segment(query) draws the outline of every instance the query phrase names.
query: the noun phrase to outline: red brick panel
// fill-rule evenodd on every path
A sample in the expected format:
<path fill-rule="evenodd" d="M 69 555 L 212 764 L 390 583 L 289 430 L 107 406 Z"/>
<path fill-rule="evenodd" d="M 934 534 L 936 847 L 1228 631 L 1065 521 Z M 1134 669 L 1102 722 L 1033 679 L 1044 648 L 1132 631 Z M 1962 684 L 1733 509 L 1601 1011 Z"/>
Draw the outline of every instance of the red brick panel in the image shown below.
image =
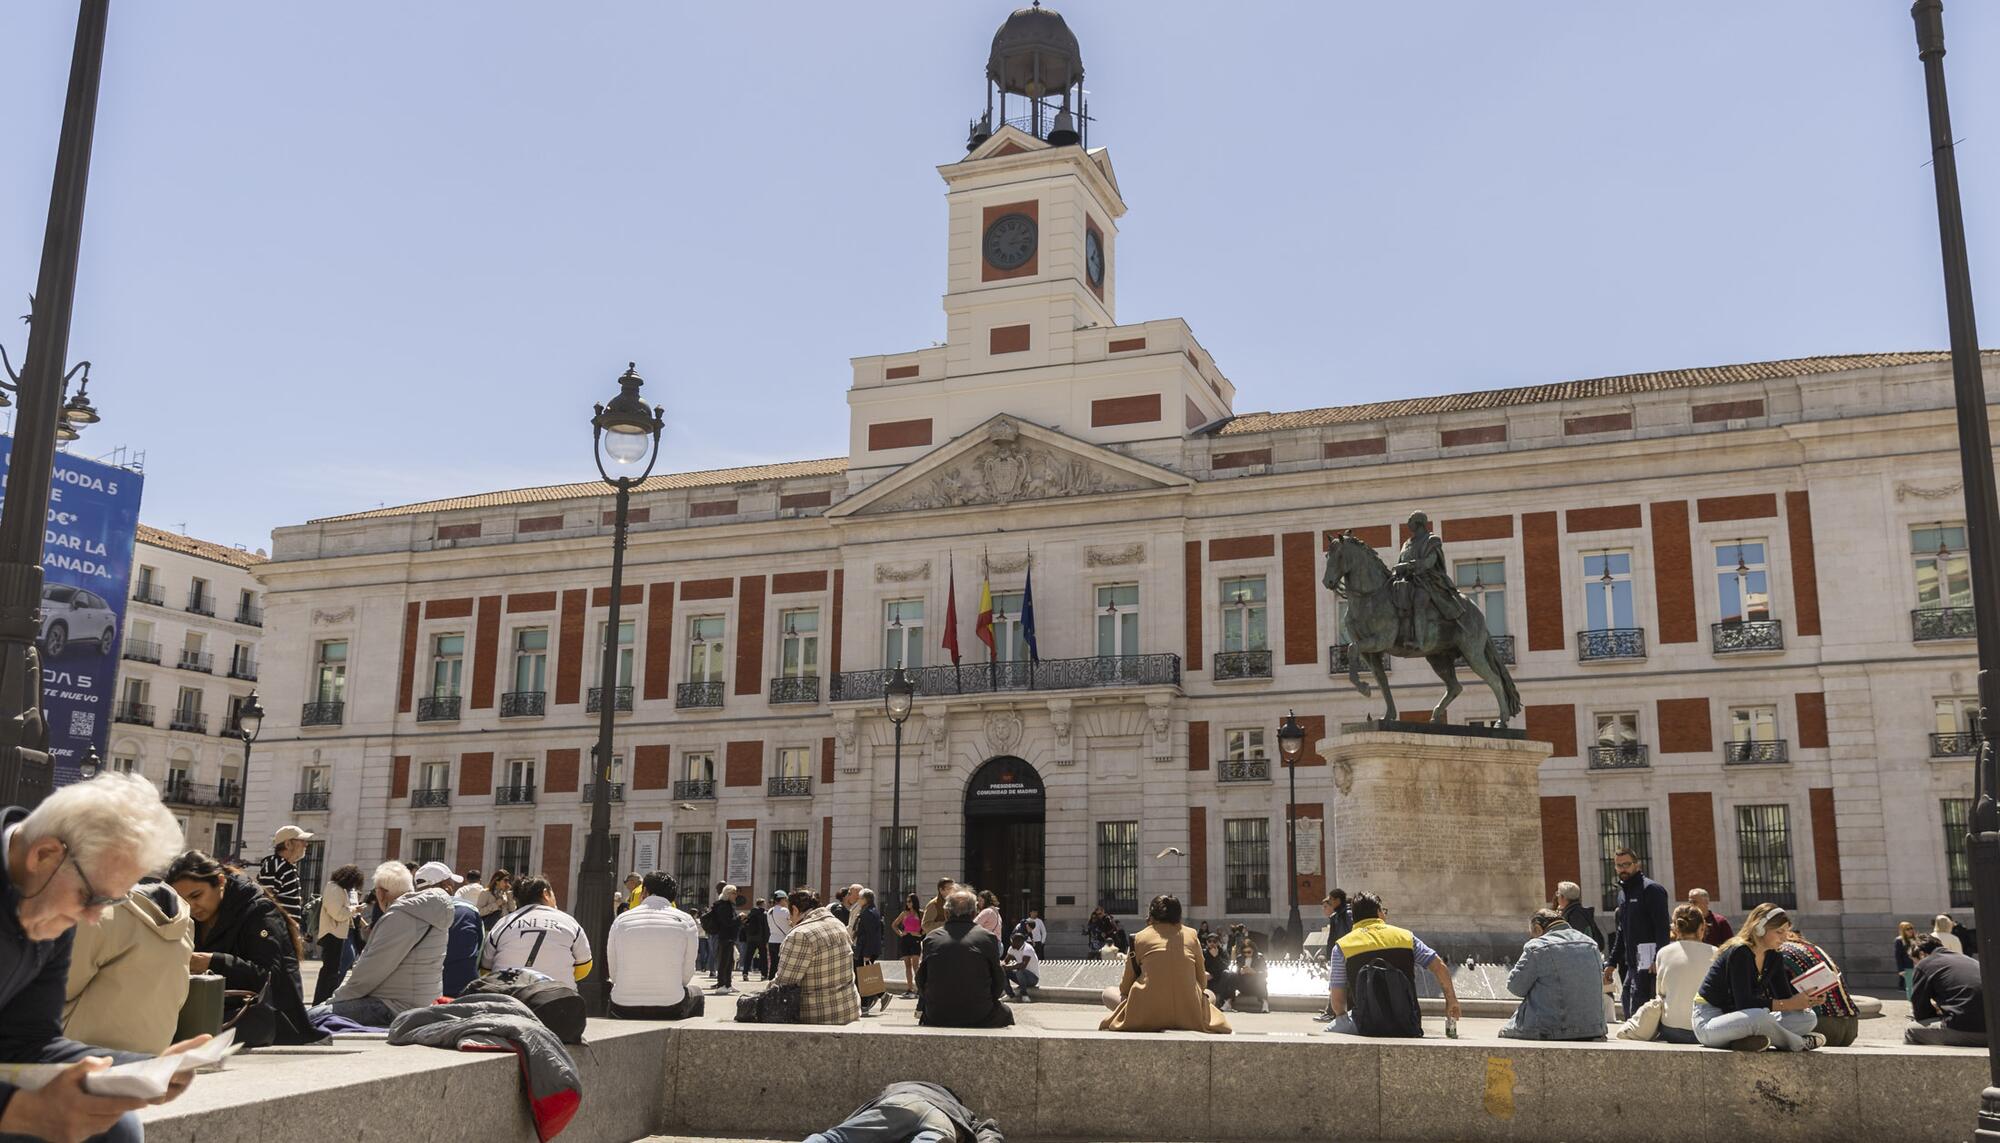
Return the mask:
<path fill-rule="evenodd" d="M 1721 893 L 1712 794 L 1702 791 L 1669 793 L 1669 810 L 1671 848 L 1674 858 L 1671 894 L 1673 899 L 1685 899 L 1687 892 L 1695 888 L 1707 888 L 1712 895 Z M 1655 877 L 1664 882 L 1668 880 L 1655 870 Z"/>
<path fill-rule="evenodd" d="M 1265 465 L 1272 463 L 1272 450 L 1267 448 L 1217 453 L 1213 455 L 1211 461 L 1212 469 L 1220 470 Z"/>
<path fill-rule="evenodd" d="M 1291 532 L 1282 535 L 1282 573 L 1284 620 L 1284 663 L 1289 664 L 1317 664 L 1319 657 L 1316 603 L 1319 586 L 1313 533 L 1309 532 Z"/>
<path fill-rule="evenodd" d="M 1324 442 L 1322 446 L 1322 459 L 1337 459 L 1383 455 L 1387 452 L 1386 437 L 1375 437 Z"/>
<path fill-rule="evenodd" d="M 689 518 L 710 518 L 734 515 L 738 512 L 738 501 L 734 499 L 694 502 L 689 505 Z"/>
<path fill-rule="evenodd" d="M 411 601 L 407 606 L 402 635 L 402 653 L 400 671 L 398 713 L 409 713 L 413 708 L 419 632 L 418 628 L 421 604 Z"/>
<path fill-rule="evenodd" d="M 555 610 L 557 606 L 557 593 L 552 591 L 516 593 L 507 595 L 506 610 L 508 614 L 542 612 Z"/>
<path fill-rule="evenodd" d="M 542 779 L 544 793 L 574 793 L 578 791 L 581 765 L 581 750 L 577 748 L 552 748 L 547 751 Z"/>
<path fill-rule="evenodd" d="M 1195 908 L 1207 907 L 1208 901 L 1206 850 L 1206 807 L 1192 806 L 1189 810 L 1189 837 L 1188 854 L 1190 882 L 1189 905 Z"/>
<path fill-rule="evenodd" d="M 1456 447 L 1503 442 L 1508 439 L 1508 427 L 1504 424 L 1490 425 L 1441 430 L 1440 441 L 1442 447 Z"/>
<path fill-rule="evenodd" d="M 828 676 L 837 675 L 841 669 L 842 629 L 844 610 L 844 569 L 834 569 L 831 597 L 831 609 L 830 628 L 825 648 Z"/>
<path fill-rule="evenodd" d="M 1578 753 L 1576 710 L 1574 704 L 1556 705 L 1527 705 L 1524 711 L 1526 735 L 1529 739 L 1550 743 L 1553 748 L 1551 757 L 1564 758 L 1576 757 Z"/>
<path fill-rule="evenodd" d="M 540 872 L 550 883 L 556 897 L 557 908 L 573 911 L 577 906 L 569 897 L 571 870 L 570 853 L 573 827 L 568 824 L 549 824 L 544 827 Z"/>
<path fill-rule="evenodd" d="M 1530 651 L 1563 650 L 1569 645 L 1565 632 L 1560 540 L 1555 511 L 1523 514 L 1522 519 L 1524 562 L 1524 595 L 1527 609 L 1528 647 Z"/>
<path fill-rule="evenodd" d="M 472 616 L 474 603 L 472 597 L 458 597 L 447 599 L 436 599 L 427 601 L 424 607 L 424 618 L 428 620 L 464 618 Z"/>
<path fill-rule="evenodd" d="M 826 589 L 828 582 L 828 573 L 823 570 L 773 574 L 771 578 L 770 594 L 775 595 L 822 591 Z"/>
<path fill-rule="evenodd" d="M 1514 521 L 1512 515 L 1491 516 L 1444 520 L 1441 524 L 1440 539 L 1451 542 L 1509 539 L 1514 536 Z"/>
<path fill-rule="evenodd" d="M 1302 767 L 1321 766 L 1326 765 L 1326 759 L 1317 750 L 1317 746 L 1326 736 L 1326 721 L 1324 716 L 1315 715 L 1298 716 L 1298 720 L 1305 733 L 1302 751 L 1298 765 Z M 1281 761 L 1281 770 L 1285 766 Z M 1429 712 L 1423 712 L 1427 717 Z"/>
<path fill-rule="evenodd" d="M 482 530 L 481 522 L 461 524 L 439 525 L 436 531 L 436 538 L 441 541 L 451 541 L 480 538 Z"/>
<path fill-rule="evenodd" d="M 1224 561 L 1273 556 L 1275 549 L 1274 537 L 1268 534 L 1239 537 L 1214 539 L 1209 542 L 1208 558 L 1212 561 Z"/>
<path fill-rule="evenodd" d="M 836 740 L 832 737 L 823 737 L 820 744 L 821 775 L 819 780 L 822 786 L 833 784 L 835 780 Z"/>
<path fill-rule="evenodd" d="M 1108 353 L 1118 353 L 1142 350 L 1146 348 L 1147 343 L 1145 337 L 1111 340 L 1108 345 Z"/>
<path fill-rule="evenodd" d="M 1819 900 L 1836 902 L 1844 897 L 1835 811 L 1835 793 L 1832 787 L 1814 787 L 1809 789 L 1809 802 Z"/>
<path fill-rule="evenodd" d="M 1155 393 L 1093 400 L 1091 406 L 1091 423 L 1093 427 L 1106 427 L 1131 424 L 1155 423 L 1162 419 L 1160 394 Z"/>
<path fill-rule="evenodd" d="M 637 584 L 622 584 L 620 592 L 620 607 L 632 607 L 640 605 L 644 598 L 644 586 Z M 608 585 L 592 589 L 590 606 L 594 608 L 608 608 L 611 596 L 610 589 Z"/>
<path fill-rule="evenodd" d="M 1343 531 L 1353 535 L 1362 542 L 1375 549 L 1386 549 L 1392 545 L 1392 532 L 1389 525 L 1377 525 L 1323 530 L 1322 535 L 1323 545 L 1330 546 Z"/>
<path fill-rule="evenodd" d="M 983 209 L 980 232 L 982 236 L 996 221 L 1005 216 L 1018 213 L 1039 225 L 1039 203 L 1037 199 L 1018 202 L 987 206 Z M 1030 277 L 1039 272 L 1039 248 L 1037 247 L 1023 265 L 1003 271 L 981 257 L 981 282 Z"/>
<path fill-rule="evenodd" d="M 473 672 L 470 700 L 471 710 L 490 709 L 494 704 L 495 685 L 499 652 L 500 625 L 503 608 L 503 596 L 494 595 L 479 598 L 475 628 Z"/>
<path fill-rule="evenodd" d="M 1799 636 L 1817 636 L 1821 634 L 1820 600 L 1817 585 L 1813 524 L 1808 491 L 1786 492 L 1785 503 L 1794 596 L 1795 621 L 1794 630 Z"/>
<path fill-rule="evenodd" d="M 1207 771 L 1211 766 L 1210 754 L 1209 723 L 1204 720 L 1188 722 L 1188 740 L 1187 769 L 1191 771 Z"/>
<path fill-rule="evenodd" d="M 729 577 L 715 578 L 685 581 L 681 586 L 681 598 L 686 601 L 728 598 L 734 593 L 734 581 Z"/>
<path fill-rule="evenodd" d="M 1301 822 L 1311 819 L 1320 819 L 1318 868 L 1323 872 L 1316 874 L 1298 874 L 1297 897 L 1302 906 L 1309 911 L 1312 904 L 1323 900 L 1327 890 L 1325 872 L 1327 866 L 1325 857 L 1326 827 L 1324 807 L 1322 803 L 1298 803 L 1295 810 L 1295 818 Z M 1299 855 L 1302 865 L 1305 855 L 1302 851 Z"/>
<path fill-rule="evenodd" d="M 823 507 L 830 505 L 832 497 L 831 491 L 823 489 L 818 491 L 782 494 L 779 499 L 779 508 L 784 509 Z"/>
<path fill-rule="evenodd" d="M 875 423 L 869 426 L 868 444 L 869 450 L 880 451 L 927 446 L 932 442 L 932 421 L 928 418 Z"/>
<path fill-rule="evenodd" d="M 650 507 L 638 507 L 628 508 L 627 517 L 628 524 L 650 523 Z M 600 513 L 600 524 L 607 527 L 615 525 L 616 519 L 615 510 L 607 510 Z"/>
<path fill-rule="evenodd" d="M 1566 512 L 1566 527 L 1568 532 L 1575 533 L 1622 529 L 1638 529 L 1641 525 L 1641 509 L 1637 504 L 1571 509 Z"/>
<path fill-rule="evenodd" d="M 1184 566 L 1184 644 L 1183 667 L 1185 673 L 1203 670 L 1202 652 L 1203 642 L 1202 622 L 1203 608 L 1202 545 L 1200 541 L 1187 541 L 1185 545 Z"/>
<path fill-rule="evenodd" d="M 823 893 L 831 894 L 832 874 L 831 870 L 832 852 L 833 820 L 832 816 L 822 816 L 822 834 L 820 848 L 820 872 L 819 885 Z"/>
<path fill-rule="evenodd" d="M 558 646 L 555 697 L 555 704 L 573 704 L 579 702 L 585 646 L 585 617 L 588 592 L 582 588 L 562 592 Z"/>
<path fill-rule="evenodd" d="M 397 755 L 392 758 L 391 799 L 400 799 L 408 797 L 411 766 L 411 755 Z"/>
<path fill-rule="evenodd" d="M 1699 641 L 1699 626 L 1696 613 L 1693 559 L 1688 522 L 1688 508 L 1685 500 L 1654 503 L 1651 507 L 1651 530 L 1654 560 L 1655 590 L 1659 626 L 1658 641 L 1662 644 L 1683 644 Z"/>
<path fill-rule="evenodd" d="M 631 777 L 633 790 L 650 790 L 665 789 L 671 787 L 670 772 L 670 747 L 666 744 L 637 745 L 634 749 Z"/>
<path fill-rule="evenodd" d="M 457 830 L 456 870 L 462 875 L 471 870 L 484 868 L 484 849 L 485 827 L 476 826 L 459 826 Z"/>
<path fill-rule="evenodd" d="M 561 513 L 552 515 L 522 518 L 517 523 L 516 528 L 517 534 L 528 534 L 560 530 L 564 527 L 564 517 Z"/>
<path fill-rule="evenodd" d="M 1660 728 L 1660 749 L 1662 753 L 1708 753 L 1714 748 L 1708 698 L 1658 699 L 1658 716 Z"/>
<path fill-rule="evenodd" d="M 492 793 L 492 777 L 494 752 L 464 752 L 460 759 L 459 793 L 466 796 L 483 796 Z"/>
<path fill-rule="evenodd" d="M 1771 518 L 1777 515 L 1776 494 L 1766 493 L 1704 498 L 1697 501 L 1697 517 L 1703 523 Z"/>
<path fill-rule="evenodd" d="M 666 699 L 672 695 L 671 662 L 674 637 L 674 585 L 670 583 L 655 583 L 650 586 L 647 608 L 643 668 L 643 697 L 648 700 Z"/>
<path fill-rule="evenodd" d="M 735 669 L 734 693 L 741 695 L 755 695 L 761 693 L 764 683 L 762 677 L 762 653 L 764 648 L 766 576 L 740 576 L 739 583 Z"/>
<path fill-rule="evenodd" d="M 757 787 L 763 783 L 763 740 L 729 741 L 725 748 L 725 785 L 731 787 Z"/>
<path fill-rule="evenodd" d="M 1542 842 L 1546 897 L 1553 898 L 1556 884 L 1564 880 L 1582 883 L 1577 805 L 1575 796 L 1544 796 L 1540 798 L 1541 810 Z"/>
<path fill-rule="evenodd" d="M 402 832 L 400 828 L 390 828 L 386 830 L 384 860 L 401 860 L 401 836 Z"/>
<path fill-rule="evenodd" d="M 1736 419 L 1750 419 L 1764 416 L 1766 411 L 1765 402 L 1761 399 L 1744 400 L 1699 404 L 1692 407 L 1692 421 L 1697 424 L 1719 422 Z"/>
<path fill-rule="evenodd" d="M 918 377 L 921 368 L 917 365 L 891 366 L 885 370 L 885 378 L 889 380 L 897 380 Z"/>
<path fill-rule="evenodd" d="M 1564 420 L 1564 435 L 1583 435 L 1624 430 L 1630 430 L 1633 426 L 1633 415 L 1629 412 L 1575 417 Z"/>
<path fill-rule="evenodd" d="M 989 355 L 1000 355 L 1026 351 L 1031 348 L 1032 327 L 1026 323 L 992 328 L 989 332 Z"/>
<path fill-rule="evenodd" d="M 1803 692 L 1795 695 L 1795 702 L 1798 730 L 1798 744 L 1801 749 L 1823 749 L 1829 746 L 1825 696 L 1823 692 Z"/>

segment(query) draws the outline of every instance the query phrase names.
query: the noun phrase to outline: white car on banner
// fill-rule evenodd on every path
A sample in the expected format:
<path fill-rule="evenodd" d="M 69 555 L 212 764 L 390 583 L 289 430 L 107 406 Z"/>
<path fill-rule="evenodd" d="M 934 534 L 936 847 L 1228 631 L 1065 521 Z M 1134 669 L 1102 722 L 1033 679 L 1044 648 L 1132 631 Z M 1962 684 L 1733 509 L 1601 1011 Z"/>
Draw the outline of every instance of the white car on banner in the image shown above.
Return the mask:
<path fill-rule="evenodd" d="M 98 654 L 109 655 L 117 637 L 117 615 L 107 601 L 93 592 L 65 585 L 49 584 L 42 589 L 40 645 L 49 659 L 58 658 L 74 643 L 94 643 Z"/>

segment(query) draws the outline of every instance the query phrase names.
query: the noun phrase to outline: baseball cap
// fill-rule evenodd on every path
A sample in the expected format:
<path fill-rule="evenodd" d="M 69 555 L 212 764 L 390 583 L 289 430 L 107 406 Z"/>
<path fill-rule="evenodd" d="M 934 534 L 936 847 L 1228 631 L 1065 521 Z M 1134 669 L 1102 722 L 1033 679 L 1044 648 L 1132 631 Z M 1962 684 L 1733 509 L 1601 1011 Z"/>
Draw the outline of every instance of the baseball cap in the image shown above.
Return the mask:
<path fill-rule="evenodd" d="M 414 884 L 417 889 L 423 889 L 443 884 L 448 881 L 457 880 L 456 875 L 444 862 L 432 861 L 424 864 L 417 871 L 414 877 Z"/>
<path fill-rule="evenodd" d="M 287 825 L 278 829 L 273 836 L 273 844 L 278 845 L 294 840 L 311 840 L 315 835 L 295 825 Z"/>
<path fill-rule="evenodd" d="M 774 893 L 774 899 L 787 899 L 788 895 L 785 891 L 779 890 Z"/>

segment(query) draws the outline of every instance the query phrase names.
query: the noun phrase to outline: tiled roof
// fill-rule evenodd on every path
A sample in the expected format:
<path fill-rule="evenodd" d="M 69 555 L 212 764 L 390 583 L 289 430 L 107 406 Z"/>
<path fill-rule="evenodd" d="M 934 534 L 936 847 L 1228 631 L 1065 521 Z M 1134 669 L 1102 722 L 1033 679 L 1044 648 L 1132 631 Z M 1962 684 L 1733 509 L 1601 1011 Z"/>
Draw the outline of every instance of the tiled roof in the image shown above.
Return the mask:
<path fill-rule="evenodd" d="M 361 520 L 611 496 L 611 489 L 601 481 L 586 482 L 526 488 L 415 503 L 317 519 L 311 523 Z M 844 458 L 798 461 L 653 476 L 635 488 L 640 493 L 729 485 L 756 481 L 842 474 L 848 467 Z"/>
<path fill-rule="evenodd" d="M 1911 352 L 1821 356 L 1742 364 L 1631 374 L 1487 391 L 1277 413 L 1264 412 L 1237 415 L 1214 434 L 1225 436 L 1373 421 L 1394 417 L 1450 413 L 1744 382 L 1949 361 L 1948 351 Z"/>
<path fill-rule="evenodd" d="M 229 546 L 174 533 L 140 523 L 137 528 L 136 538 L 139 543 L 244 569 L 267 562 L 267 557 Z"/>

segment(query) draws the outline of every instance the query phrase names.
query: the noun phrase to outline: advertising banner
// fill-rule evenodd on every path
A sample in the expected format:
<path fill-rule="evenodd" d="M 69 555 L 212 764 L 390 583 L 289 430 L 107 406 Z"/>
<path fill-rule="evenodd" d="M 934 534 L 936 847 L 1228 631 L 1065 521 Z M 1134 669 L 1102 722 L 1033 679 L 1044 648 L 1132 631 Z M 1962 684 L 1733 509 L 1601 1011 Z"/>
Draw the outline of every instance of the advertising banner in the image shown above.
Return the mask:
<path fill-rule="evenodd" d="M 143 482 L 141 473 L 58 452 L 54 463 L 43 550 L 44 580 L 39 634 L 43 671 L 43 703 L 57 787 L 79 779 L 81 761 L 94 746 L 101 757 L 106 754 Z M 14 440 L 0 435 L 0 487 L 3 483 Z"/>

